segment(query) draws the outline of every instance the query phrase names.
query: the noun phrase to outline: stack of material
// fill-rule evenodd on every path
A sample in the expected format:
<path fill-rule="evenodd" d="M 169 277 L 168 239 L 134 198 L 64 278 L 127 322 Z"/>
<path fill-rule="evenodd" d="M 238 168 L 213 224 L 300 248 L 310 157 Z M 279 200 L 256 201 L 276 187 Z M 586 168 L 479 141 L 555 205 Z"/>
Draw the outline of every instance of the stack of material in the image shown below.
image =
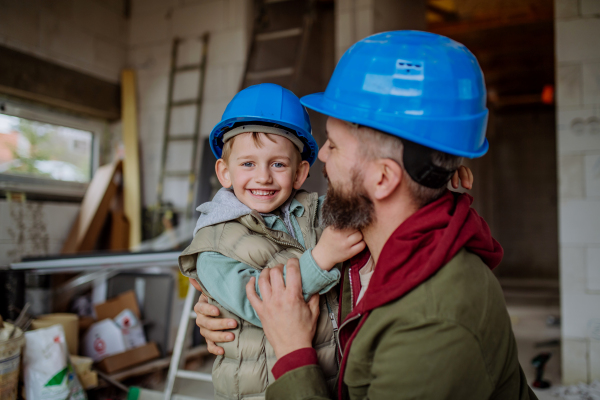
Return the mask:
<path fill-rule="evenodd" d="M 98 384 L 98 376 L 96 372 L 92 370 L 93 359 L 88 357 L 84 357 L 71 354 L 70 359 L 72 365 L 84 389 L 88 389 L 95 388 Z"/>

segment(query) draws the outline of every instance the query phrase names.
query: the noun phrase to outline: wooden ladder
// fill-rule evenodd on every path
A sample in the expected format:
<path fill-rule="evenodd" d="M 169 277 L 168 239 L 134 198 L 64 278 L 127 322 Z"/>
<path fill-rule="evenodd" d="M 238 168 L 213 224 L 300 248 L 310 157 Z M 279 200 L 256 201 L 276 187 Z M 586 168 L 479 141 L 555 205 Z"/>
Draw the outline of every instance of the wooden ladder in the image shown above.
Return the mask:
<path fill-rule="evenodd" d="M 161 162 L 157 190 L 156 205 L 154 209 L 153 224 L 153 233 L 160 232 L 161 215 L 168 211 L 179 213 L 189 219 L 193 216 L 194 208 L 194 190 L 198 166 L 198 144 L 200 133 L 200 120 L 208 50 L 209 40 L 209 34 L 205 33 L 200 39 L 202 45 L 199 62 L 190 64 L 178 65 L 179 46 L 185 41 L 178 38 L 173 39 L 172 46 L 167 104 Z M 174 208 L 166 205 L 163 197 L 166 179 L 187 179 L 186 208 Z M 175 142 L 182 143 L 188 143 L 191 148 L 191 163 L 186 170 L 171 171 L 167 170 L 167 160 L 170 146 Z M 171 129 L 172 113 L 175 108 L 195 105 L 195 114 L 192 132 L 181 134 L 172 134 Z M 178 75 L 183 73 L 195 72 L 199 73 L 196 97 L 177 100 L 173 100 L 175 82 Z"/>
<path fill-rule="evenodd" d="M 296 91 L 306 54 L 311 30 L 316 17 L 315 0 L 255 0 L 254 10 L 255 16 L 252 41 L 250 45 L 240 90 L 252 85 L 268 82 L 276 83 L 290 90 Z"/>

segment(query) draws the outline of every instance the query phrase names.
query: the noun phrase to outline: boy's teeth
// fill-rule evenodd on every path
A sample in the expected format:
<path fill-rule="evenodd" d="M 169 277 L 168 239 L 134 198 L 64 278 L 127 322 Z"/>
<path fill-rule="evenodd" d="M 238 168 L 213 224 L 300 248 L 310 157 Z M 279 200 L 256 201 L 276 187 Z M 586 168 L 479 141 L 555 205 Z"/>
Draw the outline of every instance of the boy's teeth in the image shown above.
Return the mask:
<path fill-rule="evenodd" d="M 252 194 L 257 195 L 261 195 L 265 196 L 272 195 L 276 192 L 274 191 L 267 191 L 255 190 L 251 190 Z"/>

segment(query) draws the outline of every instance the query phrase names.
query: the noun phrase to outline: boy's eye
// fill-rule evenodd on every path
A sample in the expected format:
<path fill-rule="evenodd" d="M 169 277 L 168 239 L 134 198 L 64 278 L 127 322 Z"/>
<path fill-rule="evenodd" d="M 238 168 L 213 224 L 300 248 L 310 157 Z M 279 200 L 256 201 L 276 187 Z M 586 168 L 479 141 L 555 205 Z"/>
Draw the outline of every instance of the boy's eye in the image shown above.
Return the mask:
<path fill-rule="evenodd" d="M 253 163 L 251 162 L 246 162 L 241 165 L 244 167 L 252 167 L 253 165 Z"/>
<path fill-rule="evenodd" d="M 276 168 L 282 168 L 286 166 L 284 164 L 279 162 L 275 162 L 274 164 L 273 162 L 273 166 Z"/>

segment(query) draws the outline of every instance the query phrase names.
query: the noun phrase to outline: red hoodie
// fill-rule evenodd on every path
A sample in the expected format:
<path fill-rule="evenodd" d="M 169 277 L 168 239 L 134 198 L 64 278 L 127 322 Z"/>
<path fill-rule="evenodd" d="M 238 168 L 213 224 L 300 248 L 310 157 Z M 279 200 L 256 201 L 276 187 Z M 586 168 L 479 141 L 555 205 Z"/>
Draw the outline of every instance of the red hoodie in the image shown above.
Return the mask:
<path fill-rule="evenodd" d="M 346 317 L 338 332 L 343 356 L 339 377 L 343 377 L 348 352 L 352 341 L 372 310 L 402 297 L 428 279 L 446 264 L 463 248 L 479 256 L 490 269 L 495 268 L 502 259 L 503 251 L 498 242 L 492 238 L 488 225 L 471 206 L 473 199 L 470 195 L 447 191 L 442 197 L 417 211 L 400 225 L 389 238 L 383 248 L 364 296 L 359 304 L 353 304 L 354 308 Z M 316 355 L 312 349 L 302 349 L 282 357 L 273 368 L 273 373 L 276 378 L 291 370 L 305 365 L 316 364 Z M 359 269 L 365 265 L 370 255 L 366 250 L 352 259 L 348 268 L 354 302 L 360 290 Z M 340 379 L 340 391 L 344 380 Z M 342 308 L 340 298 L 340 314 Z"/>

